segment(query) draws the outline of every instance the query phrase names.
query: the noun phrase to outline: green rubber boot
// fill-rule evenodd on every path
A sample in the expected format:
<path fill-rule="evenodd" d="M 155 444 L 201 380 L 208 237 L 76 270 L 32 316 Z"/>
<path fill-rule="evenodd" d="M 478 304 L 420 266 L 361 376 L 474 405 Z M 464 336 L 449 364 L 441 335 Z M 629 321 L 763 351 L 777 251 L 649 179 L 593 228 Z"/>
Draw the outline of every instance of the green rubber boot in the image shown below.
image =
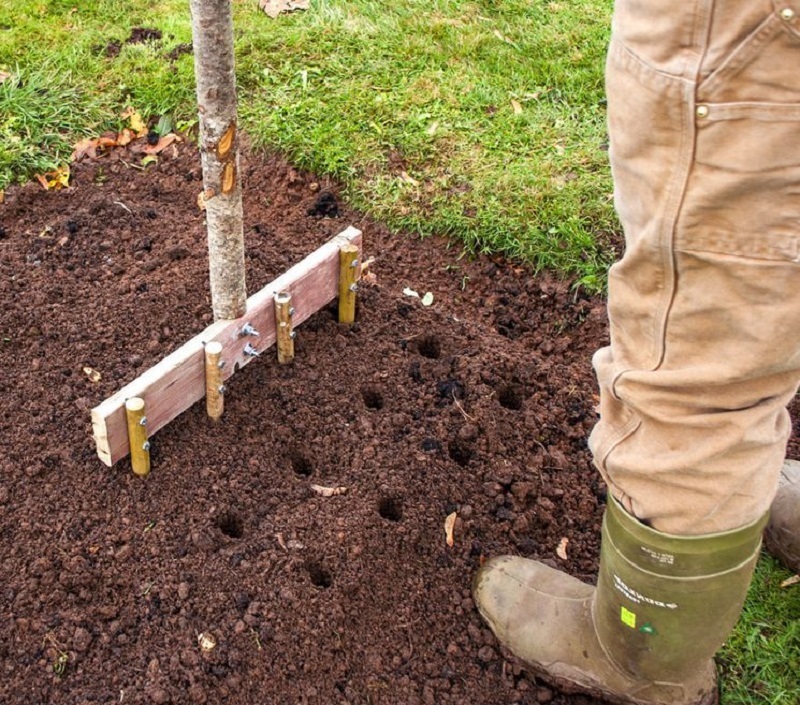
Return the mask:
<path fill-rule="evenodd" d="M 597 589 L 536 561 L 509 556 L 490 559 L 478 570 L 472 590 L 478 609 L 501 643 L 529 666 L 535 674 L 565 692 L 580 692 L 615 703 L 629 705 L 716 705 L 718 698 L 715 666 L 712 657 L 725 640 L 739 616 L 758 555 L 766 517 L 744 528 L 719 534 L 687 537 L 660 533 L 636 521 L 613 499 L 607 508 L 603 524 L 600 568 Z"/>
<path fill-rule="evenodd" d="M 768 551 L 782 562 L 784 566 L 796 573 L 800 573 L 800 461 L 786 459 L 782 470 L 779 488 L 771 506 L 770 519 L 765 531 L 765 544 Z"/>

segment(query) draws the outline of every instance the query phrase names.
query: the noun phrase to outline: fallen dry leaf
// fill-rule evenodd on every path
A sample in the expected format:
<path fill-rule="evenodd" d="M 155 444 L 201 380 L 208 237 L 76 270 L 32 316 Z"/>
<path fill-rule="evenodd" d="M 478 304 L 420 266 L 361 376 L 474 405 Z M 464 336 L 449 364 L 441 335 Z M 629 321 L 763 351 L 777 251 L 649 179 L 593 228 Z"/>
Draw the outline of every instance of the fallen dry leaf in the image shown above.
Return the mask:
<path fill-rule="evenodd" d="M 400 179 L 405 182 L 413 186 L 418 186 L 419 182 L 408 174 L 406 171 L 401 171 L 400 175 Z"/>
<path fill-rule="evenodd" d="M 522 114 L 523 110 L 522 105 L 517 101 L 512 99 L 511 104 L 514 114 L 518 115 Z"/>
<path fill-rule="evenodd" d="M 0 70 L 0 85 L 4 82 L 9 78 L 10 78 L 11 74 L 5 71 Z"/>
<path fill-rule="evenodd" d="M 102 377 L 101 373 L 88 366 L 84 366 L 83 369 L 84 374 L 88 377 L 90 381 L 96 383 L 100 381 Z"/>
<path fill-rule="evenodd" d="M 259 6 L 270 18 L 275 19 L 282 13 L 286 13 L 298 10 L 305 10 L 309 8 L 309 0 L 259 0 Z"/>
<path fill-rule="evenodd" d="M 784 588 L 800 583 L 800 575 L 796 575 L 783 581 L 780 585 L 781 588 Z"/>
<path fill-rule="evenodd" d="M 97 153 L 98 141 L 96 138 L 88 139 L 89 138 L 81 140 L 75 144 L 71 159 L 72 162 L 77 162 L 86 157 L 93 160 L 97 158 Z"/>
<path fill-rule="evenodd" d="M 120 115 L 124 119 L 128 119 L 130 128 L 136 135 L 138 137 L 144 136 L 148 133 L 148 129 L 141 116 L 140 113 L 130 106 Z"/>
<path fill-rule="evenodd" d="M 217 643 L 215 637 L 209 632 L 208 632 L 198 634 L 197 640 L 201 650 L 205 652 L 210 652 L 216 647 Z"/>
<path fill-rule="evenodd" d="M 567 546 L 570 540 L 566 537 L 563 537 L 560 542 L 556 550 L 557 556 L 563 560 L 567 560 Z"/>
<path fill-rule="evenodd" d="M 128 128 L 124 128 L 117 136 L 116 144 L 119 146 L 125 146 L 131 142 L 135 137 L 134 133 Z"/>
<path fill-rule="evenodd" d="M 179 138 L 173 133 L 169 133 L 169 134 L 161 137 L 155 145 L 147 145 L 142 151 L 147 154 L 157 154 L 159 153 L 174 143 Z"/>
<path fill-rule="evenodd" d="M 57 190 L 61 188 L 69 186 L 70 171 L 69 166 L 62 166 L 55 170 L 41 175 L 36 175 L 36 178 L 45 190 L 53 189 Z"/>
<path fill-rule="evenodd" d="M 453 512 L 447 516 L 445 520 L 444 527 L 446 538 L 446 542 L 449 547 L 454 547 L 454 530 L 457 517 L 457 512 Z"/>
<path fill-rule="evenodd" d="M 339 486 L 335 487 L 326 487 L 313 484 L 311 486 L 312 491 L 324 497 L 329 497 L 347 494 L 348 488 Z"/>

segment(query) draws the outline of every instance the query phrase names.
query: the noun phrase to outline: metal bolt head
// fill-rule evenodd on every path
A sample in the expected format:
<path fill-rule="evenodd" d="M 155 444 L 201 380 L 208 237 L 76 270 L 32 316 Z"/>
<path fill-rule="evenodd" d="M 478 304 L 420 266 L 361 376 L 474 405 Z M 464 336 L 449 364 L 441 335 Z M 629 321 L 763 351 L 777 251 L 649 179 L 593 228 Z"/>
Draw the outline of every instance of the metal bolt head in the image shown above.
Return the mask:
<path fill-rule="evenodd" d="M 150 450 L 151 446 L 150 442 L 149 441 L 145 441 L 142 445 L 142 449 L 147 452 Z"/>
<path fill-rule="evenodd" d="M 354 293 L 358 291 L 358 284 L 356 283 L 354 283 L 350 285 L 349 290 Z"/>
<path fill-rule="evenodd" d="M 294 316 L 295 312 L 295 308 L 291 306 L 288 312 L 289 316 Z"/>
<path fill-rule="evenodd" d="M 218 388 L 218 393 L 224 395 L 227 390 L 226 386 L 224 385 L 220 385 Z"/>
<path fill-rule="evenodd" d="M 700 105 L 696 107 L 696 116 L 700 118 L 704 118 L 708 116 L 709 112 L 708 106 L 704 105 Z"/>
<path fill-rule="evenodd" d="M 240 332 L 240 337 L 250 336 L 259 337 L 259 333 L 249 322 L 244 324 Z"/>
<path fill-rule="evenodd" d="M 296 330 L 295 332 L 294 330 L 290 332 L 289 337 L 294 340 L 297 336 Z"/>
<path fill-rule="evenodd" d="M 359 261 L 358 259 L 355 259 L 351 262 L 350 266 L 353 268 L 359 266 Z"/>
<path fill-rule="evenodd" d="M 148 417 L 144 416 L 140 419 L 139 424 L 142 426 L 146 426 L 147 422 L 147 418 Z"/>

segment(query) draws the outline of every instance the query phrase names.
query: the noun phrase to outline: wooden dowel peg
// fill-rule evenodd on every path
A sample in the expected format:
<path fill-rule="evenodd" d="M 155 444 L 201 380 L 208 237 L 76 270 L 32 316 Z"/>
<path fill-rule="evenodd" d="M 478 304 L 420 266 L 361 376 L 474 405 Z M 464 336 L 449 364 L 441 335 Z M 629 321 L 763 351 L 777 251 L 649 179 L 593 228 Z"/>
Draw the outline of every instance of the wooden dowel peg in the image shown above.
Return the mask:
<path fill-rule="evenodd" d="M 340 261 L 339 292 L 339 323 L 352 324 L 355 318 L 356 294 L 360 269 L 358 259 L 358 247 L 354 245 L 344 245 L 339 249 Z"/>
<path fill-rule="evenodd" d="M 126 400 L 125 405 L 132 466 L 134 474 L 145 478 L 150 472 L 150 446 L 147 436 L 147 421 L 145 413 L 145 401 L 139 397 L 133 397 Z"/>
<path fill-rule="evenodd" d="M 276 294 L 274 299 L 275 305 L 275 315 L 277 331 L 277 350 L 278 360 L 280 364 L 286 364 L 292 362 L 294 358 L 294 336 L 292 319 L 293 311 L 291 303 L 291 295 L 287 292 L 281 292 Z"/>
<path fill-rule="evenodd" d="M 214 421 L 219 420 L 224 410 L 224 396 L 225 388 L 223 384 L 222 368 L 224 364 L 221 360 L 222 344 L 216 341 L 211 341 L 205 345 L 205 366 L 206 400 L 207 415 Z"/>

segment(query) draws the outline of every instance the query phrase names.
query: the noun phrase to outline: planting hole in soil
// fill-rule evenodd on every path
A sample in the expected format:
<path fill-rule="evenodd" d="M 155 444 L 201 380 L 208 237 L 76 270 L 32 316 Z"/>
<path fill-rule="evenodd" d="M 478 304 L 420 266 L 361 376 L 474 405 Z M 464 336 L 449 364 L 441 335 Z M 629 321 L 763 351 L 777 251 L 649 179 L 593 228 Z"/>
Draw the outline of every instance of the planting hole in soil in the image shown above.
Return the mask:
<path fill-rule="evenodd" d="M 381 410 L 384 405 L 384 401 L 382 395 L 376 388 L 369 387 L 362 389 L 362 399 L 366 408 L 372 410 Z"/>
<path fill-rule="evenodd" d="M 522 389 L 517 385 L 511 384 L 501 386 L 498 390 L 498 401 L 502 407 L 510 410 L 517 411 L 522 409 L 523 402 Z"/>
<path fill-rule="evenodd" d="M 474 451 L 470 443 L 459 438 L 454 440 L 449 443 L 448 448 L 449 457 L 460 466 L 463 467 L 467 466 L 474 456 Z"/>
<path fill-rule="evenodd" d="M 292 453 L 289 458 L 294 473 L 303 477 L 310 477 L 313 473 L 313 466 L 310 460 L 300 453 Z"/>
<path fill-rule="evenodd" d="M 231 512 L 225 512 L 217 517 L 215 524 L 224 535 L 234 539 L 238 539 L 242 538 L 244 531 L 244 527 L 242 519 L 237 515 Z"/>
<path fill-rule="evenodd" d="M 333 582 L 331 574 L 326 570 L 320 562 L 313 560 L 309 560 L 306 564 L 306 570 L 308 571 L 311 581 L 314 586 L 327 589 L 330 588 Z"/>
<path fill-rule="evenodd" d="M 427 335 L 419 339 L 418 346 L 418 352 L 423 357 L 435 360 L 440 358 L 441 354 L 441 345 L 439 339 L 435 336 Z"/>
<path fill-rule="evenodd" d="M 378 506 L 379 515 L 383 518 L 393 522 L 398 522 L 402 520 L 403 516 L 403 502 L 401 498 L 393 496 L 388 496 L 380 499 Z"/>

